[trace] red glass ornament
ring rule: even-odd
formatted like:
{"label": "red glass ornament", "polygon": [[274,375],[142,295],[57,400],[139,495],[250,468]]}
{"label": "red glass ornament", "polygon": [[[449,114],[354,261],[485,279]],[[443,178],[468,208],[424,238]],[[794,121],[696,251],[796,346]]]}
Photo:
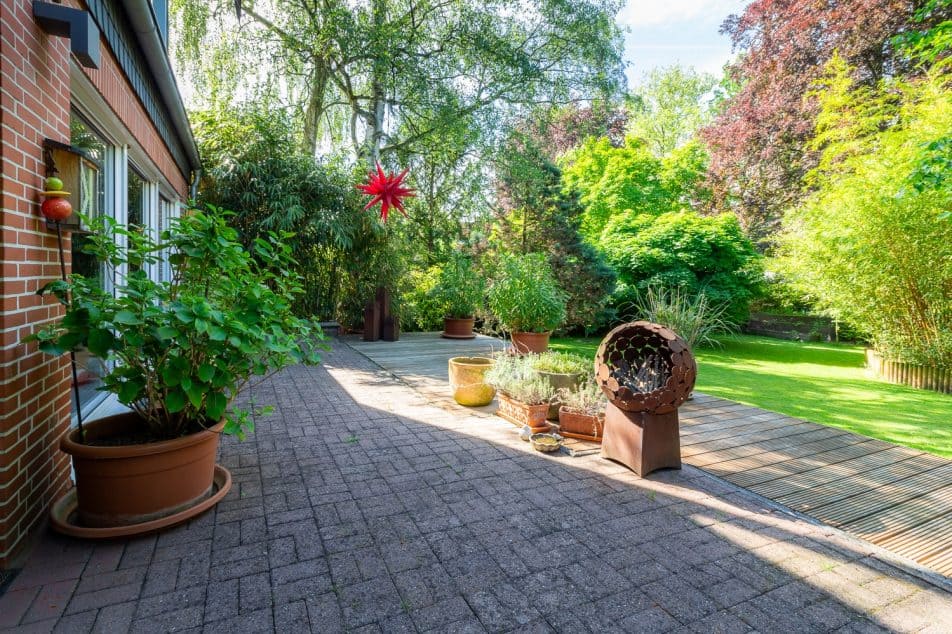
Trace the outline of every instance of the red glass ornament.
{"label": "red glass ornament", "polygon": [[72,206],[68,199],[61,197],[51,197],[44,200],[41,206],[41,212],[44,217],[51,221],[62,221],[67,219],[72,213]]}
{"label": "red glass ornament", "polygon": [[385,174],[378,162],[376,168],[376,173],[372,171],[368,175],[368,183],[356,186],[364,193],[373,197],[371,201],[365,206],[365,210],[369,209],[377,203],[381,203],[381,219],[386,222],[391,207],[395,208],[405,216],[407,215],[403,207],[403,198],[416,196],[414,189],[405,187],[401,184],[409,171],[409,167],[398,175],[393,173]]}

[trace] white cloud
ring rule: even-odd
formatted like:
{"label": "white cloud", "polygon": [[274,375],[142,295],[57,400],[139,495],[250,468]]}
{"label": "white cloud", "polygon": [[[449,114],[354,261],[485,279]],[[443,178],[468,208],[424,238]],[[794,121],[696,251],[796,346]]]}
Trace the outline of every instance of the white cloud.
{"label": "white cloud", "polygon": [[686,21],[710,18],[720,20],[732,13],[739,13],[751,0],[628,0],[616,19],[622,26],[639,27],[661,25],[682,21]]}

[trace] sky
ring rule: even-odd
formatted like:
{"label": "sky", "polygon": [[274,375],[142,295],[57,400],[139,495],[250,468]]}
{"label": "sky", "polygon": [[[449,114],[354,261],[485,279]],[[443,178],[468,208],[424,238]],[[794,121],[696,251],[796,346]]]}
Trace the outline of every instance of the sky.
{"label": "sky", "polygon": [[628,64],[627,73],[629,88],[641,84],[645,74],[653,68],[671,65],[677,63],[720,76],[723,65],[732,57],[730,39],[718,32],[721,24],[728,15],[741,12],[750,0],[627,0],[626,5],[618,15],[617,21],[625,30],[625,60]]}

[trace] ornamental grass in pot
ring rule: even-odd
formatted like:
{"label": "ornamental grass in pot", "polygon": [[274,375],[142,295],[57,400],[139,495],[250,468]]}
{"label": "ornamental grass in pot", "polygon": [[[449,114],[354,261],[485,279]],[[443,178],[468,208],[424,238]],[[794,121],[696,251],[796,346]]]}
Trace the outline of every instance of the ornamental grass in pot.
{"label": "ornamental grass in pot", "polygon": [[[229,405],[253,377],[266,377],[293,363],[318,364],[321,332],[314,323],[296,317],[290,308],[302,288],[285,234],[256,239],[249,254],[225,219],[231,214],[211,207],[204,211],[191,210],[155,240],[146,232],[125,229],[108,216],[86,221],[92,228],[85,250],[102,261],[108,274],[115,278],[115,293],[105,292],[96,280],[77,275],[48,284],[39,292],[56,295],[66,308],[63,319],[31,337],[46,352],[59,355],[84,344],[91,353],[105,360],[109,368],[99,389],[110,392],[132,412],[95,421],[68,431],[60,441],[61,449],[72,456],[76,479],[76,525],[95,528],[131,527],[150,531],[169,518],[187,519],[190,509],[201,508],[213,491],[216,474],[215,459],[220,433],[242,436],[254,428],[254,416],[268,412],[266,407],[253,412]],[[152,280],[147,271],[157,266],[165,253],[173,271],[169,281]]]}
{"label": "ornamental grass in pot", "polygon": [[586,377],[592,374],[592,361],[578,355],[561,352],[548,351],[534,357],[531,361],[532,368],[551,385],[556,396],[550,405],[548,416],[549,420],[558,420],[560,403],[558,396],[559,392],[572,390],[581,384]]}
{"label": "ornamental grass in pot", "polygon": [[505,354],[498,356],[492,369],[485,374],[486,381],[496,389],[499,402],[499,407],[496,414],[520,427],[527,425],[535,432],[546,431],[550,428],[546,421],[549,405],[554,393],[552,386],[533,370],[530,358],[517,355]]}
{"label": "ornamental grass in pot", "polygon": [[601,442],[603,431],[607,398],[595,382],[589,379],[572,389],[566,389],[560,390],[557,397],[561,403],[559,410],[559,422],[561,435],[580,439]]}
{"label": "ornamental grass in pot", "polygon": [[458,254],[440,271],[439,280],[431,292],[431,298],[442,308],[444,315],[444,330],[441,337],[453,339],[471,339],[475,337],[473,330],[476,312],[482,303],[485,290],[484,281],[475,270],[470,259]]}
{"label": "ornamental grass in pot", "polygon": [[544,254],[535,253],[520,256],[507,254],[501,257],[496,275],[488,291],[488,304],[491,312],[511,335],[513,348],[520,353],[534,352],[539,353],[547,351],[550,332],[562,324],[566,315],[566,294],[559,288]]}

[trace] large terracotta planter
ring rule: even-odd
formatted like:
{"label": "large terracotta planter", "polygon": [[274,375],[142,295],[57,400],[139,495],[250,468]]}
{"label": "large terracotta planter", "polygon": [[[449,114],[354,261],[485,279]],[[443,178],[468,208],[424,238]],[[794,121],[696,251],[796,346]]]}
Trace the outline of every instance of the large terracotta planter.
{"label": "large terracotta planter", "polygon": [[601,442],[604,426],[604,415],[596,415],[586,414],[571,410],[563,406],[559,411],[559,418],[560,434],[567,437],[597,442]]}
{"label": "large terracotta planter", "polygon": [[[571,391],[576,389],[581,383],[583,376],[582,374],[571,374],[555,373],[536,370],[539,375],[551,385],[553,392],[557,394],[559,390],[566,390]],[[562,403],[554,401],[550,404],[547,416],[548,420],[559,420],[559,410]]]}
{"label": "large terracotta planter", "polygon": [[475,320],[473,317],[465,318],[456,318],[444,317],[444,330],[441,336],[445,338],[456,339],[472,339],[476,336],[473,331]]}
{"label": "large terracotta planter", "polygon": [[511,332],[512,347],[519,353],[541,353],[547,351],[551,332],[538,333],[528,332]]}
{"label": "large terracotta planter", "polygon": [[549,426],[546,420],[549,405],[545,403],[537,405],[529,405],[515,400],[500,392],[498,396],[499,404],[496,414],[519,427],[528,426],[532,429],[533,433],[548,431]]}
{"label": "large terracotta planter", "polygon": [[448,365],[449,378],[454,398],[461,405],[473,407],[489,405],[495,396],[495,389],[490,385],[486,383],[484,377],[486,372],[493,367],[494,363],[493,359],[482,357],[454,357],[449,360]]}
{"label": "large terracotta planter", "polygon": [[[180,515],[189,508],[204,507],[202,503],[215,493],[217,497],[222,491],[215,492],[216,458],[220,435],[224,425],[224,420],[208,430],[173,440],[135,445],[115,446],[94,446],[78,443],[78,429],[69,430],[60,440],[60,449],[72,457],[76,481],[76,524],[84,527],[103,528],[144,525],[169,516]],[[140,424],[136,413],[125,413],[84,424],[87,439],[115,437]]]}

